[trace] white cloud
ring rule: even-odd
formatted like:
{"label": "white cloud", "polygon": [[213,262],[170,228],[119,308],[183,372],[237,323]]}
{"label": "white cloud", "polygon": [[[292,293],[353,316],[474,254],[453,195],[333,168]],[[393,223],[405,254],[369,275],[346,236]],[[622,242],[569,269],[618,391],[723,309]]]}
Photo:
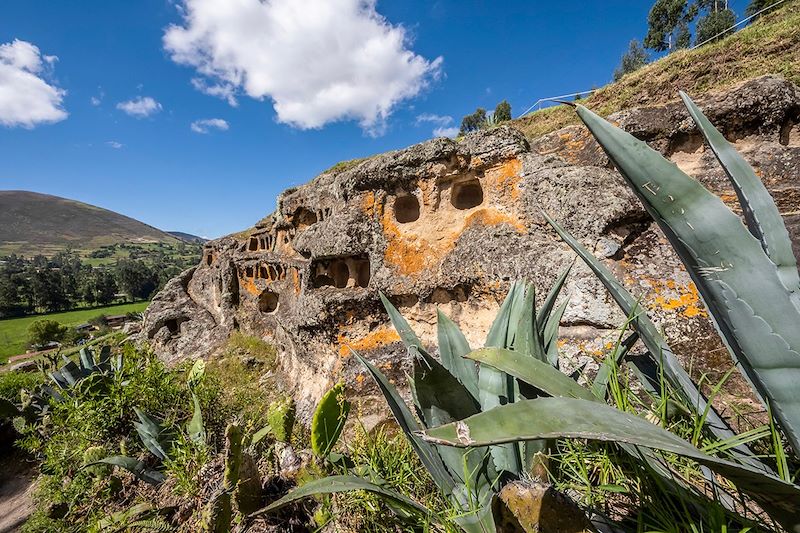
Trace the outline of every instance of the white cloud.
{"label": "white cloud", "polygon": [[235,102],[236,94],[243,93],[255,99],[271,98],[278,121],[303,129],[319,128],[333,121],[355,119],[370,133],[379,133],[397,104],[418,94],[431,79],[439,75],[442,59],[428,60],[408,49],[409,41],[403,26],[391,24],[375,10],[375,0],[270,0],[183,0],[180,11],[184,19],[183,25],[171,25],[164,34],[164,46],[174,62],[195,67],[200,77],[193,84],[202,91]]}
{"label": "white cloud", "polygon": [[31,129],[38,124],[53,123],[66,119],[68,115],[61,105],[67,92],[45,81],[46,71],[51,69],[57,58],[56,56],[41,55],[39,48],[28,42],[15,39],[12,43],[0,44],[0,124],[9,127],[20,126]]}
{"label": "white cloud", "polygon": [[453,117],[448,115],[439,115],[427,113],[416,116],[415,124],[418,125],[428,123],[436,125],[431,134],[435,137],[448,137],[452,138],[457,136],[460,130],[458,127],[452,125],[454,121]]}
{"label": "white cloud", "polygon": [[98,86],[98,94],[90,98],[90,102],[93,106],[97,107],[101,105],[103,100],[105,96],[105,94],[102,88]]}
{"label": "white cloud", "polygon": [[460,132],[460,128],[455,126],[450,127],[439,127],[434,129],[432,133],[434,137],[446,137],[453,138],[457,136]]}
{"label": "white cloud", "polygon": [[450,124],[454,121],[452,116],[431,114],[429,113],[424,113],[417,116],[415,120],[415,125],[420,125],[424,123],[430,123],[441,126],[445,126]]}
{"label": "white cloud", "polygon": [[225,120],[217,118],[207,119],[197,120],[191,123],[190,128],[193,132],[204,134],[208,133],[212,129],[216,129],[222,131],[226,131],[229,129],[229,125]]}
{"label": "white cloud", "polygon": [[110,147],[114,149],[120,149],[124,147],[124,144],[121,143],[117,141],[107,141],[105,144]]}
{"label": "white cloud", "polygon": [[155,114],[162,110],[161,104],[149,96],[143,97],[140,96],[130,100],[118,103],[116,107],[127,114],[136,118],[145,118]]}

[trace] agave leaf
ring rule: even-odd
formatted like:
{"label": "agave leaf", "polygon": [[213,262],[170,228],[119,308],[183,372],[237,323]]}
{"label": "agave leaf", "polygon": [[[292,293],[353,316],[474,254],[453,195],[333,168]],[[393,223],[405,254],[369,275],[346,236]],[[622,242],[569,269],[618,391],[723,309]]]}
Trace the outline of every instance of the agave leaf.
{"label": "agave leaf", "polygon": [[[484,349],[471,352],[467,357],[479,362],[483,365],[491,365],[527,383],[550,396],[581,399],[589,401],[600,402],[589,390],[577,384],[574,379],[563,374],[557,369],[550,365],[508,350],[496,349]],[[672,474],[665,463],[650,450],[623,443],[618,443],[621,449],[631,456],[640,460],[654,474],[660,476],[662,485],[676,494],[684,494],[688,491],[696,494],[695,488],[678,481]]]}
{"label": "agave leaf", "polygon": [[752,168],[705,116],[687,94],[681,91],[680,95],[690,114],[729,178],[735,190],[749,230],[761,243],[763,250],[777,267],[779,275],[787,289],[794,294],[800,290],[800,278],[790,238],[782,218],[771,196]]}
{"label": "agave leaf", "polygon": [[454,498],[457,502],[459,508],[466,512],[462,515],[454,517],[453,521],[461,527],[461,529],[467,533],[496,533],[496,526],[492,510],[492,504],[494,496],[494,492],[490,486],[485,486],[481,487],[477,494],[472,490],[464,486],[457,486],[454,494]]}
{"label": "agave leaf", "polygon": [[544,349],[543,343],[537,323],[536,316],[536,312],[535,289],[533,284],[526,284],[522,307],[520,311],[520,316],[513,342],[513,350],[526,355],[531,356],[541,361],[547,360],[547,356]]}
{"label": "agave leaf", "polygon": [[478,377],[477,367],[473,363],[462,358],[471,351],[468,342],[456,324],[440,311],[437,309],[437,318],[438,326],[437,330],[439,350],[443,366],[463,384],[474,398],[479,398]]}
{"label": "agave leaf", "polygon": [[543,334],[547,350],[547,359],[549,363],[555,367],[558,367],[559,354],[558,353],[558,334],[561,320],[569,302],[569,299],[565,299],[555,310],[548,319],[545,325]]}
{"label": "agave leaf", "polygon": [[196,394],[192,393],[194,408],[192,419],[190,421],[187,425],[187,431],[191,440],[197,444],[204,444],[206,441],[206,432],[204,426],[200,404],[199,400]]}
{"label": "agave leaf", "polygon": [[49,371],[48,375],[51,379],[57,386],[63,390],[68,389],[70,385],[64,375],[60,371],[57,370],[50,372]]}
{"label": "agave leaf", "polygon": [[[414,362],[414,376],[413,383],[421,415],[426,427],[438,426],[466,418],[480,412],[480,407],[475,399],[464,386],[437,361],[423,350]],[[438,449],[439,455],[456,483],[464,484],[476,488],[492,484],[496,475],[487,462],[488,448],[465,452],[451,447],[443,446]]]}
{"label": "agave leaf", "polygon": [[105,371],[110,370],[110,363],[111,347],[105,344],[100,350],[98,361],[98,366]]}
{"label": "agave leaf", "polygon": [[380,371],[351,348],[353,354],[367,370],[373,378],[383,394],[398,424],[404,432],[413,448],[437,485],[445,495],[451,495],[454,483],[452,478],[433,445],[425,442],[415,433],[421,428],[396,389]]}
{"label": "agave leaf", "polygon": [[466,357],[479,363],[483,366],[488,365],[525,382],[551,396],[555,396],[591,400],[595,399],[589,391],[564,374],[547,363],[514,351],[497,348],[485,348],[470,352]]}
{"label": "agave leaf", "polygon": [[[720,440],[726,440],[736,435],[729,426],[706,400],[683,368],[672,350],[648,316],[639,307],[638,302],[611,273],[606,267],[561,226],[544,213],[545,218],[567,244],[577,253],[603,284],[626,316],[632,317],[630,325],[636,331],[647,348],[663,369],[665,377],[695,412],[701,414],[707,411],[706,424],[710,432]],[[767,469],[744,444],[736,448],[733,452],[740,454],[742,459],[752,466]]]}
{"label": "agave leaf", "polygon": [[[486,346],[491,347],[505,348],[510,347],[519,318],[519,311],[521,304],[514,303],[524,298],[524,284],[514,281],[487,335]],[[515,394],[515,382],[511,377],[491,366],[479,366],[479,398],[482,410],[486,411],[496,406],[505,404],[513,401]],[[518,447],[512,444],[494,446],[490,450],[496,468],[501,471],[508,471],[515,475],[520,475],[522,468],[522,459]]]}
{"label": "agave leaf", "polygon": [[380,293],[380,298],[386,310],[395,329],[406,347],[410,352],[414,347],[417,349],[425,349],[422,343],[408,323],[402,315],[388,299],[383,293]]}
{"label": "agave leaf", "polygon": [[615,350],[607,354],[602,366],[599,369],[592,385],[592,393],[599,399],[605,401],[609,379],[611,375],[612,367],[617,368],[620,363],[638,339],[638,334],[634,332],[616,346]]}
{"label": "agave leaf", "polygon": [[134,422],[134,426],[143,443],[148,450],[161,460],[166,460],[167,456],[165,449],[165,430],[161,424],[134,406],[134,410],[141,422]]}
{"label": "agave leaf", "polygon": [[707,455],[677,436],[638,417],[595,401],[567,398],[540,398],[502,406],[458,422],[424,431],[424,438],[432,442],[457,446],[482,446],[536,439],[559,438],[575,438],[626,443],[666,451],[690,458],[724,476],[755,500],[774,519],[790,531],[800,531],[800,488],[755,468]]}
{"label": "agave leaf", "polygon": [[66,359],[65,365],[61,367],[59,371],[62,378],[67,382],[69,387],[74,387],[79,380],[83,378],[83,374],[80,368],[73,361]]}
{"label": "agave leaf", "polygon": [[561,292],[568,276],[574,264],[574,260],[559,276],[550,290],[542,305],[542,306],[537,315],[537,325],[542,335],[546,337],[544,334],[546,328],[545,327],[549,320],[557,299]]}
{"label": "agave leaf", "polygon": [[796,454],[800,457],[800,389],[796,385],[800,380],[800,313],[779,274],[777,267],[764,252],[759,241],[741,223],[739,218],[721,200],[641,141],[580,106],[578,113],[675,248],[695,283],[734,359],[762,397],[767,400]]}
{"label": "agave leaf", "polygon": [[513,321],[511,317],[512,313],[512,307],[515,300],[518,290],[523,290],[521,283],[515,282],[511,284],[509,291],[494,320],[486,339],[485,346],[507,348],[507,339],[509,335],[509,328]]}
{"label": "agave leaf", "polygon": [[83,347],[79,353],[79,357],[82,368],[86,371],[90,373],[96,370],[96,366],[91,349],[88,347]]}
{"label": "agave leaf", "polygon": [[251,514],[248,518],[253,518],[276,511],[298,500],[311,496],[322,494],[328,494],[358,490],[365,490],[376,494],[422,516],[431,517],[433,512],[417,502],[399,493],[372,483],[360,477],[347,475],[338,475],[310,481],[293,490],[283,497],[266,507]]}
{"label": "agave leaf", "polygon": [[94,463],[89,463],[82,468],[84,468],[101,463],[117,466],[127,470],[134,474],[138,478],[153,485],[159,485],[166,479],[163,473],[146,466],[143,462],[131,457],[121,456],[111,456]]}

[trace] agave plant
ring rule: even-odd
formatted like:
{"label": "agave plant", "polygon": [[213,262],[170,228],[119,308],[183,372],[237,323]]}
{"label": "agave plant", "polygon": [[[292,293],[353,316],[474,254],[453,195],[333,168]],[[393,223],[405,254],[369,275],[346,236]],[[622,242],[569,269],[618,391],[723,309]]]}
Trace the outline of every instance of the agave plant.
{"label": "agave plant", "polygon": [[[681,98],[733,184],[745,217],[746,226],[721,200],[645,144],[579,105],[576,110],[672,244],[694,281],[713,320],[734,361],[777,422],[797,458],[800,446],[800,390],[796,385],[800,376],[800,281],[786,228],[770,195],[750,167],[683,92]],[[778,475],[743,445],[736,446],[728,459],[707,455],[677,436],[630,413],[599,404],[596,398],[561,374],[509,351],[475,351],[467,357],[501,370],[551,396],[507,405],[422,433],[428,442],[465,447],[482,447],[547,438],[581,438],[632,444],[686,456],[728,479],[787,531],[800,531],[800,488],[779,464]],[[685,398],[687,404],[705,419],[708,431],[720,440],[733,440],[735,433],[701,395],[653,323],[636,308],[636,301],[599,261],[548,216],[551,225],[599,277],[621,308],[631,316],[630,323],[672,386]]]}
{"label": "agave plant", "polygon": [[[465,418],[496,406],[515,402],[535,394],[533,390],[521,389],[511,376],[489,365],[479,367],[463,358],[472,351],[465,336],[452,321],[441,312],[437,313],[440,362],[430,354],[404,318],[385,296],[381,294],[382,301],[395,328],[413,360],[413,375],[409,380],[416,417],[396,389],[378,369],[358,354],[353,353],[374,379],[386,399],[395,418],[436,484],[458,512],[455,522],[466,532],[495,532],[492,504],[495,494],[507,480],[519,478],[530,471],[536,453],[545,449],[545,442],[536,440],[514,444],[501,444],[465,451],[426,442],[418,434],[422,430]],[[487,336],[486,346],[512,350],[552,368],[558,365],[556,338],[559,323],[567,303],[555,304],[569,272],[568,268],[560,276],[537,311],[533,284],[513,283]],[[393,509],[400,508],[413,513],[431,515],[430,511],[420,504],[390,489],[356,475],[329,477],[307,483],[254,515],[267,513],[278,509],[297,499],[315,494],[357,490],[371,491],[387,499]],[[334,404],[329,398],[320,403],[331,408]],[[341,420],[341,415],[333,412],[327,418]],[[319,410],[314,419],[324,419]],[[331,439],[320,439],[328,444]]]}
{"label": "agave plant", "polygon": [[112,359],[110,346],[103,346],[97,359],[90,347],[81,348],[77,364],[65,356],[61,354],[64,364],[61,368],[47,373],[52,385],[46,383],[39,385],[34,391],[22,391],[19,405],[8,399],[0,398],[0,418],[10,418],[14,420],[14,426],[19,430],[23,430],[26,426],[35,424],[39,421],[48,413],[50,406],[50,400],[60,402],[72,396],[77,387],[103,387],[122,367],[121,354]]}
{"label": "agave plant", "polygon": [[[160,462],[167,461],[177,436],[173,429],[165,425],[164,421],[134,406],[134,411],[138,419],[133,425],[144,447]],[[191,442],[202,446],[206,441],[206,435],[200,403],[194,389],[202,379],[205,369],[205,361],[197,360],[187,376],[187,383],[192,393],[193,411],[192,417],[186,425],[185,430]],[[129,471],[141,480],[154,485],[162,483],[166,478],[160,471],[135,458],[123,455],[116,455],[103,458],[95,462],[84,465],[84,469],[97,464],[107,464],[119,467]]]}

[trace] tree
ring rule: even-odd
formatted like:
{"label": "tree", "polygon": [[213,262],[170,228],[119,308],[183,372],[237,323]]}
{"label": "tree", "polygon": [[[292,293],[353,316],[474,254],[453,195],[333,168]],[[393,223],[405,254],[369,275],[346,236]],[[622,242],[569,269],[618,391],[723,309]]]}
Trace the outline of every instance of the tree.
{"label": "tree", "polygon": [[60,271],[49,269],[41,269],[35,271],[31,278],[31,285],[33,294],[34,306],[46,311],[53,311],[65,309],[69,306],[69,301],[64,291],[63,282]]}
{"label": "tree", "polygon": [[745,11],[745,16],[749,17],[754,15],[763,9],[764,9],[775,4],[781,0],[752,0],[748,6]]}
{"label": "tree", "polygon": [[697,21],[695,43],[698,44],[711,40],[712,38],[719,39],[725,36],[720,34],[735,24],[735,13],[729,9],[721,9],[719,10],[712,10]]}
{"label": "tree", "polygon": [[511,120],[512,119],[511,110],[511,106],[506,100],[502,100],[495,108],[494,113],[494,119],[495,123],[498,123]]}
{"label": "tree", "polygon": [[649,60],[648,54],[638,40],[635,39],[630,41],[628,49],[623,55],[620,64],[614,72],[614,81],[617,81],[625,75],[635,71],[647,64]]}
{"label": "tree", "polygon": [[28,329],[28,338],[31,346],[43,346],[50,342],[59,342],[64,338],[68,331],[67,327],[54,320],[48,319],[43,319],[33,322]]}
{"label": "tree", "polygon": [[118,286],[134,300],[139,299],[145,299],[149,298],[158,285],[157,275],[142,261],[138,260],[123,259],[118,262],[116,271]]}
{"label": "tree", "polygon": [[695,4],[689,5],[688,0],[656,0],[648,15],[648,32],[644,42],[644,47],[657,51],[674,50],[674,49],[689,46],[690,36],[688,24],[697,16],[698,9]]}
{"label": "tree", "polygon": [[469,115],[463,117],[459,133],[464,134],[469,132],[476,131],[484,127],[487,121],[487,117],[485,109],[481,108],[477,108],[475,112]]}
{"label": "tree", "polygon": [[95,298],[98,304],[103,305],[107,305],[115,299],[118,288],[116,281],[112,273],[108,271],[101,271],[96,274],[94,282],[95,286]]}

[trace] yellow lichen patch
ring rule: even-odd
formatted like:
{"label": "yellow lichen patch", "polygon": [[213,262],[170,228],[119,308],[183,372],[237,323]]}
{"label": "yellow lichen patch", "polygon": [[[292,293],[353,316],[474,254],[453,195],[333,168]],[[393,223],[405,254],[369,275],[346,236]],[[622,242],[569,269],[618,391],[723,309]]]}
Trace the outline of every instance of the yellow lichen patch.
{"label": "yellow lichen patch", "polygon": [[261,292],[257,287],[253,278],[243,277],[239,276],[239,284],[249,293],[255,296],[259,296]]}
{"label": "yellow lichen patch", "polygon": [[349,339],[346,332],[339,333],[337,338],[339,346],[339,355],[344,358],[350,354],[350,347],[357,351],[367,351],[376,349],[390,344],[399,341],[400,337],[393,328],[383,326],[373,331],[359,339]]}
{"label": "yellow lichen patch", "polygon": [[299,270],[296,268],[292,268],[292,277],[294,289],[296,294],[299,294],[301,290],[301,284],[300,279],[301,281]]}
{"label": "yellow lichen patch", "polygon": [[522,164],[520,160],[515,158],[507,161],[496,167],[494,167],[486,172],[487,178],[494,179],[496,188],[501,195],[508,194],[512,200],[517,200],[521,192],[518,185],[522,178],[520,175]]}
{"label": "yellow lichen patch", "polygon": [[372,216],[374,214],[375,204],[375,195],[373,191],[369,191],[362,196],[361,205],[362,211],[368,215],[368,216]]}
{"label": "yellow lichen patch", "polygon": [[465,226],[469,226],[473,224],[479,224],[487,226],[491,226],[506,223],[514,227],[521,234],[527,233],[527,229],[520,219],[515,218],[508,214],[492,208],[482,209],[474,213],[467,217]]}
{"label": "yellow lichen patch", "polygon": [[[660,308],[666,311],[677,311],[687,318],[691,318],[699,316],[704,317],[708,316],[700,298],[695,284],[691,282],[685,287],[678,286],[673,282],[659,282],[651,281],[650,283],[656,295],[655,302]],[[659,285],[663,285],[677,296],[669,295],[664,295]]]}

